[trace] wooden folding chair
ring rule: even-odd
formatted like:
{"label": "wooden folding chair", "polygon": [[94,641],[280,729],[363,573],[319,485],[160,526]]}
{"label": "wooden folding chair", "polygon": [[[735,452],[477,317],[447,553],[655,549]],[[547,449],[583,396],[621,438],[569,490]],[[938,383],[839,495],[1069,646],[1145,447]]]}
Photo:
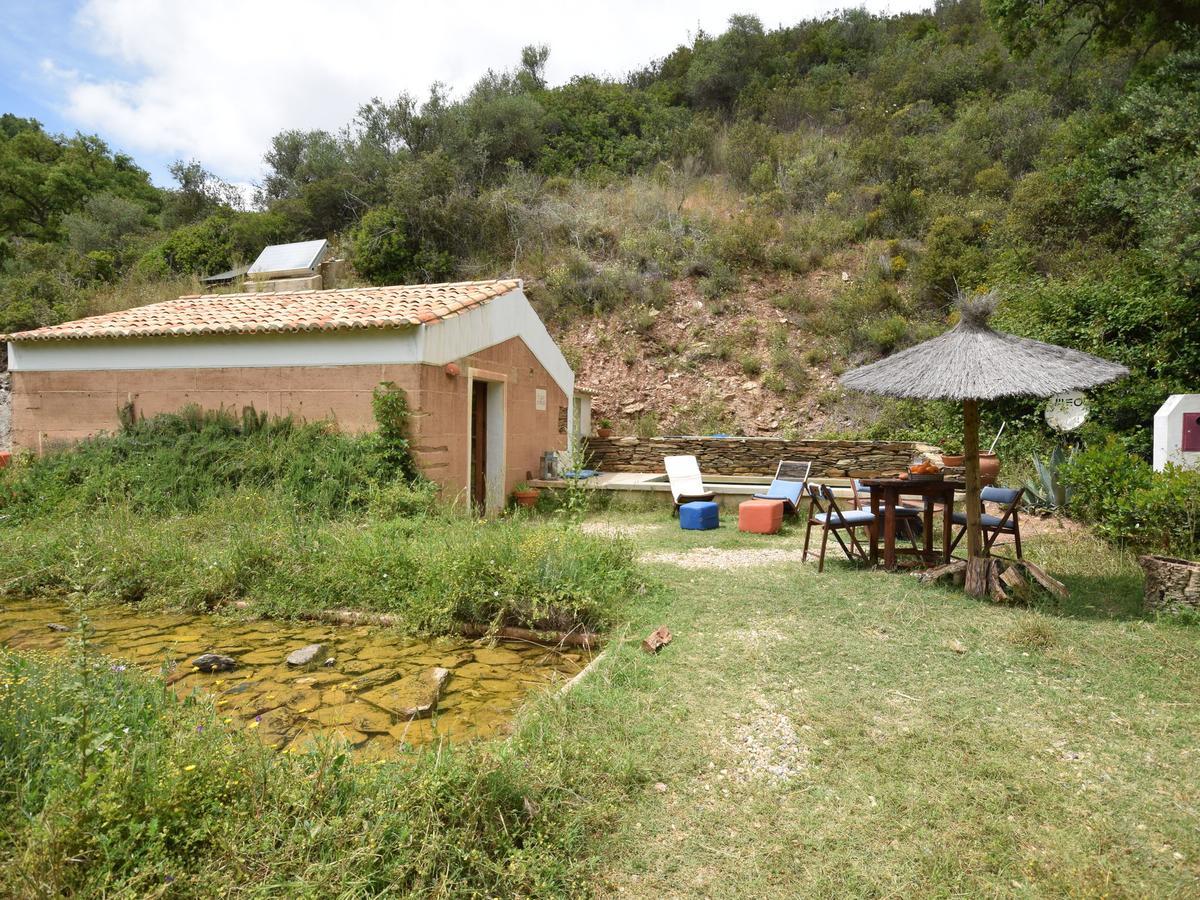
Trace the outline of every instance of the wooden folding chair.
{"label": "wooden folding chair", "polygon": [[[1014,538],[1016,559],[1023,559],[1020,533],[1018,508],[1024,494],[1025,488],[1008,489],[989,486],[982,489],[980,493],[981,509],[980,524],[984,539],[983,554],[988,555],[1001,534],[1011,534]],[[954,524],[963,526],[958,532],[949,548],[951,553],[967,532],[966,526],[967,518],[965,513],[954,512],[951,517]],[[1001,516],[987,514],[984,504],[988,502],[997,503],[1000,507]]]}
{"label": "wooden folding chair", "polygon": [[[869,561],[869,554],[858,540],[855,531],[859,526],[870,526],[876,518],[869,510],[848,510],[844,512],[838,508],[832,489],[825,485],[809,484],[811,503],[802,557],[806,561],[812,527],[817,524],[822,530],[818,567],[818,572],[822,572],[828,537],[831,532],[846,556],[852,560]],[[839,531],[845,531],[850,541],[850,547],[843,540]]]}

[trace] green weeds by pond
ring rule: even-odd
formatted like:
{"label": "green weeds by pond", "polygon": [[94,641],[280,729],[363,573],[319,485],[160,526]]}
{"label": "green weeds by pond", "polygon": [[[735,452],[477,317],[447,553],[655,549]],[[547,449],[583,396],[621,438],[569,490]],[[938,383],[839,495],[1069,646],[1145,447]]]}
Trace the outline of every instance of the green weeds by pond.
{"label": "green weeds by pond", "polygon": [[150,679],[79,651],[70,659],[0,652],[0,822],[1,893],[10,896],[357,896],[381,894],[428,896],[568,896],[583,893],[588,836],[610,815],[617,799],[645,780],[647,760],[618,747],[601,754],[592,733],[614,717],[610,698],[581,688],[568,709],[548,697],[509,741],[432,749],[392,762],[357,764],[336,744],[321,745],[307,754],[275,755],[245,733],[229,731],[204,700],[181,702]]}
{"label": "green weeds by pond", "polygon": [[439,501],[434,485],[410,478],[401,394],[382,386],[376,393],[376,417],[393,423],[378,434],[348,437],[324,426],[265,419],[248,408],[240,419],[228,413],[191,410],[128,424],[118,434],[99,437],[0,472],[0,595],[80,594],[94,599],[198,610],[246,600],[259,615],[294,616],[345,607],[395,614],[410,631],[446,632],[463,623],[530,626],[550,629],[599,628],[616,619],[615,609],[644,589],[626,543],[581,534],[562,519],[534,526],[513,521],[483,522]]}
{"label": "green weeds by pond", "polygon": [[94,599],[200,611],[236,601],[248,601],[256,614],[289,617],[337,607],[396,613],[410,631],[445,632],[462,623],[518,625],[553,629],[600,628],[614,620],[617,608],[644,590],[629,543],[585,534],[557,523],[483,522],[462,516],[422,516],[387,519],[360,515],[327,522],[302,519],[273,499],[239,492],[207,504],[196,513],[159,518],[141,514],[126,506],[106,507],[90,515],[36,519],[0,529],[6,552],[0,555],[0,593],[28,597],[78,594]]}

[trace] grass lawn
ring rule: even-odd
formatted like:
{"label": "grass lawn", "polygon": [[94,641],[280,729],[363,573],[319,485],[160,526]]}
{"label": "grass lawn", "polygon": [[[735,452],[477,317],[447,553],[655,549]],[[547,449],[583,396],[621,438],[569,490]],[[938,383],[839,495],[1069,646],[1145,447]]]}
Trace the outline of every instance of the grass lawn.
{"label": "grass lawn", "polygon": [[[586,693],[624,695],[604,704],[628,722],[613,740],[648,734],[627,721],[655,722],[655,779],[619,810],[595,851],[598,893],[628,896],[990,896],[994,895],[1195,896],[1200,890],[1200,633],[1195,626],[1144,619],[1138,611],[1140,579],[1134,563],[1082,532],[1031,536],[1026,553],[1068,583],[1071,601],[1031,611],[967,599],[958,589],[920,586],[910,575],[866,572],[835,560],[819,575],[814,564],[785,557],[738,569],[760,549],[797,550],[804,536],[798,527],[778,537],[742,536],[730,522],[716,532],[683,532],[663,513],[601,514],[584,527],[629,533],[654,575],[675,587],[631,614],[637,636],[662,623],[676,638],[658,657],[636,660],[624,652],[587,687]],[[630,680],[620,673],[632,665],[641,677]]]}
{"label": "grass lawn", "polygon": [[[822,574],[799,560],[800,530],[772,536],[741,535],[729,524],[715,532],[681,532],[667,513],[610,512],[586,519],[583,531],[625,535],[653,584],[644,592],[628,549],[551,524],[512,520],[459,566],[462,584],[475,586],[492,564],[496,589],[525,597],[533,584],[560,591],[573,570],[536,546],[551,531],[572,547],[602,546],[574,579],[618,627],[594,673],[566,695],[548,691],[527,704],[508,739],[440,748],[376,763],[358,762],[332,744],[306,754],[273,755],[244,731],[225,728],[210,701],[178,703],[154,681],[82,653],[57,662],[0,652],[0,822],[0,867],[14,896],[544,896],[711,897],[882,896],[1197,896],[1200,892],[1200,627],[1140,616],[1140,576],[1131,560],[1079,530],[1029,536],[1027,553],[1070,586],[1070,602],[1024,610],[967,599],[957,588],[921,586],[910,575],[863,571],[833,559]],[[342,584],[369,577],[376,559],[396,560],[387,542],[337,556]],[[661,623],[676,639],[655,658],[639,652],[636,641]],[[455,522],[409,524],[441,544]],[[139,578],[158,592],[172,580],[149,563]],[[284,553],[267,566],[230,563],[230,572],[275,571]],[[409,589],[379,599],[421,607]],[[230,536],[237,560],[248,555],[243,540]],[[344,594],[364,604],[366,590]]]}

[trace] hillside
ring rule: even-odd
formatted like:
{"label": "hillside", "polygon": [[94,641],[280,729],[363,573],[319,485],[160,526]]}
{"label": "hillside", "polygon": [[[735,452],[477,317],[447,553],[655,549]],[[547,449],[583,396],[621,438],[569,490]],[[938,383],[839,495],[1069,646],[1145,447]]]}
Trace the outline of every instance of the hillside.
{"label": "hillside", "polygon": [[837,372],[819,338],[806,328],[802,315],[778,302],[800,292],[809,297],[829,297],[842,282],[842,271],[824,268],[797,279],[769,275],[746,283],[737,296],[737,306],[706,300],[694,280],[671,281],[667,301],[640,320],[612,316],[592,317],[557,329],[556,338],[577,364],[578,381],[600,391],[594,402],[594,417],[610,419],[619,433],[650,435],[658,433],[714,433],[811,435],[850,428],[856,421],[833,416]]}
{"label": "hillside", "polygon": [[[37,122],[4,114],[0,129],[0,331],[14,330],[189,292],[199,276],[252,258],[267,242],[330,238],[365,283],[398,283],[518,275],[586,382],[603,389],[597,409],[628,431],[717,431],[941,436],[956,429],[951,409],[848,398],[833,386],[837,372],[919,341],[953,324],[955,295],[993,289],[1003,298],[998,323],[1009,330],[1105,355],[1129,365],[1135,376],[1120,387],[1097,392],[1086,440],[1116,433],[1133,451],[1148,453],[1150,418],[1165,394],[1186,389],[1200,366],[1200,64],[1194,7],[1151,4],[959,0],[925,13],[878,17],[859,10],[768,31],[752,16],[734,16],[723,35],[702,34],[621,80],[584,77],[550,87],[543,77],[550,47],[528,47],[512,71],[490,72],[464,97],[368,99],[344,131],[284,131],[264,150],[267,171],[252,209],[198,161],[177,163],[174,189],[155,188],[134,161],[93,137],[48,135]],[[1023,450],[1053,442],[1032,402],[991,405],[989,428],[1007,419],[1009,448]]]}

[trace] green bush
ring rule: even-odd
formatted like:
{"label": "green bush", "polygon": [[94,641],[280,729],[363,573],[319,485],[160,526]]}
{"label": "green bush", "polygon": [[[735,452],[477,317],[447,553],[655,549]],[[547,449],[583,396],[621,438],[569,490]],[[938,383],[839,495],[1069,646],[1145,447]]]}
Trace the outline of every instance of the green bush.
{"label": "green bush", "polygon": [[563,264],[555,266],[548,272],[543,289],[534,295],[539,305],[550,316],[569,317],[579,313],[595,315],[610,313],[618,309],[641,305],[649,309],[662,306],[666,296],[666,285],[659,276],[653,273],[640,273],[622,265],[598,265],[581,254],[574,254]]}
{"label": "green bush", "polygon": [[1156,472],[1141,458],[1128,452],[1114,437],[1103,444],[1087,448],[1065,463],[1062,478],[1071,490],[1070,511],[1077,517],[1094,525],[1098,532],[1111,540],[1136,547],[1187,557],[1200,555],[1200,472],[1169,466],[1162,472]]}
{"label": "green bush", "polygon": [[249,601],[260,614],[287,617],[347,606],[396,614],[410,631],[445,633],[466,622],[565,629],[581,625],[597,628],[611,621],[616,604],[636,590],[638,582],[630,549],[621,543],[554,526],[535,527],[507,522],[482,523],[464,516],[434,515],[433,498],[425,489],[384,486],[368,490],[369,513],[326,523],[302,519],[285,501],[244,491],[212,500],[193,512],[158,519],[125,505],[2,526],[5,553],[0,558],[0,582],[10,597],[80,592],[93,599],[202,611],[239,600]]}
{"label": "green bush", "polygon": [[[192,406],[179,412],[136,421],[129,412],[119,433],[91,438],[65,450],[19,459],[15,465],[0,471],[0,513],[17,521],[91,511],[108,503],[158,515],[195,511],[210,501],[242,488],[271,493],[296,509],[320,517],[337,516],[365,504],[365,493],[372,484],[413,477],[414,470],[403,433],[404,425],[387,416],[379,434],[357,437],[338,433],[325,423],[299,424],[289,418],[271,419],[247,406],[239,417],[229,410],[203,410]],[[402,402],[404,395],[388,392],[386,403]]]}
{"label": "green bush", "polygon": [[699,279],[699,288],[702,295],[709,300],[715,300],[726,296],[737,291],[741,284],[741,279],[733,270],[724,265],[718,265],[708,274]]}
{"label": "green bush", "polygon": [[0,651],[0,862],[6,894],[14,896],[284,896],[292,894],[517,897],[583,895],[590,881],[584,864],[588,843],[614,807],[655,779],[649,761],[602,745],[592,723],[620,718],[616,706],[588,691],[573,693],[570,703],[528,711],[509,740],[440,746],[377,764],[358,762],[337,742],[317,743],[308,752],[276,754],[242,731],[228,729],[204,699],[177,700],[161,683],[82,649],[65,659]]}
{"label": "green bush", "polygon": [[744,375],[751,378],[757,378],[762,372],[763,367],[762,361],[758,355],[753,353],[747,353],[741,357],[739,364]]}

